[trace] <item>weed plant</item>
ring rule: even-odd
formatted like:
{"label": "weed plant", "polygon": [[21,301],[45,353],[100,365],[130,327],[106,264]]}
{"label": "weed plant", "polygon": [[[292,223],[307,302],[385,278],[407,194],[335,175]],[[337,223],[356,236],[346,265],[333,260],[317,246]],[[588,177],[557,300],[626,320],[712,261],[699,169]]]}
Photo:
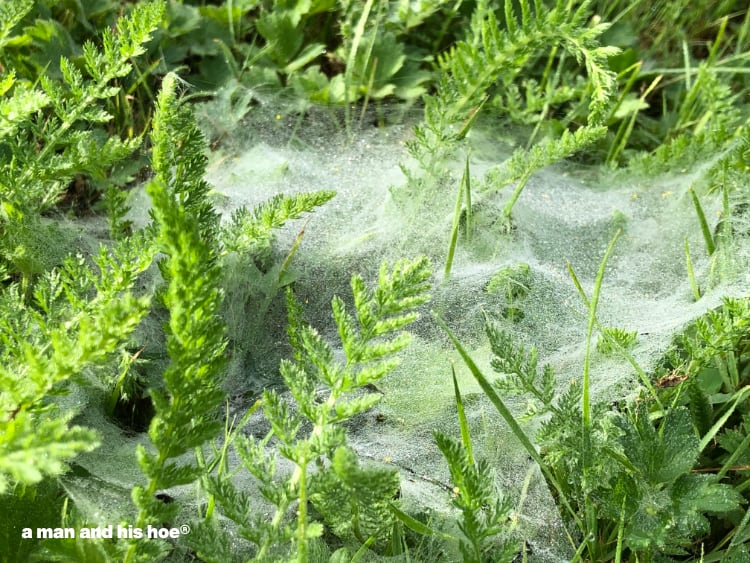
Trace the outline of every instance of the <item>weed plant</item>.
{"label": "weed plant", "polygon": [[[689,555],[711,561],[740,560],[748,555],[745,547],[733,537],[746,533],[747,518],[739,522],[735,516],[744,499],[745,479],[726,480],[727,473],[746,469],[743,460],[750,440],[745,438],[743,426],[748,370],[743,361],[747,299],[727,299],[721,308],[699,319],[672,351],[664,374],[648,387],[654,393],[651,399],[644,396],[614,412],[605,404],[590,404],[587,352],[582,385],[574,381],[568,391],[556,399],[555,375],[550,365],[538,370],[536,350],[517,346],[496,321],[488,320],[487,331],[494,357],[491,365],[502,377],[491,384],[449,330],[443,325],[477,380],[533,458],[537,460],[559,502],[563,516],[580,534],[575,556],[593,560],[622,560],[633,556],[649,562],[660,554]],[[526,417],[549,414],[536,438],[541,448],[538,452],[496,392],[530,397]],[[601,351],[626,353],[635,335],[619,329],[603,328],[597,346]],[[606,260],[605,254],[590,302],[570,270],[590,312],[588,339],[597,323],[596,306]]]}

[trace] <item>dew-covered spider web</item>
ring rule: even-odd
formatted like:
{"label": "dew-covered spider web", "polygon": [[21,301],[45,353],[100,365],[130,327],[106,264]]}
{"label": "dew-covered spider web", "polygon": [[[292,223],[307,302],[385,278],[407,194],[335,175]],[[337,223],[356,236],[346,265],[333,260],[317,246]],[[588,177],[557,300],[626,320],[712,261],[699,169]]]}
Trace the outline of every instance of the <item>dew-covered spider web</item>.
{"label": "dew-covered spider web", "polygon": [[[600,323],[637,333],[633,356],[647,373],[660,361],[674,336],[701,314],[719,305],[722,296],[747,294],[747,247],[737,247],[734,257],[719,268],[708,258],[688,189],[699,185],[704,166],[658,177],[610,172],[573,163],[558,163],[534,174],[514,208],[511,231],[500,216],[513,186],[492,192],[483,182],[485,171],[502,163],[513,150],[512,134],[480,127],[469,135],[471,175],[474,181],[473,234],[469,243],[461,233],[450,277],[443,275],[463,161],[441,163],[437,185],[429,194],[413,194],[400,165],[418,171],[405,146],[421,113],[419,109],[352,111],[348,128],[342,110],[315,109],[304,112],[260,103],[239,120],[215,103],[198,109],[212,147],[208,179],[214,189],[214,202],[227,218],[237,207],[257,205],[276,194],[335,189],[337,197],[307,218],[289,223],[275,238],[274,261],[283,262],[302,231],[301,245],[292,262],[293,286],[310,322],[335,345],[338,339],[329,304],[334,293],[351,302],[350,277],[354,272],[375,281],[381,262],[427,254],[434,265],[433,299],[412,329],[416,336],[397,369],[378,385],[383,401],[348,430],[353,447],[365,459],[399,468],[402,475],[402,498],[408,511],[451,514],[449,471],[432,437],[434,429],[459,436],[450,366],[454,366],[464,397],[475,449],[495,467],[498,483],[517,504],[516,519],[522,535],[528,539],[531,561],[567,561],[573,555],[556,506],[541,474],[486,398],[429,312],[434,309],[457,334],[483,371],[491,376],[490,351],[484,329],[485,314],[493,317],[521,343],[538,347],[540,364],[552,364],[561,390],[581,376],[584,357],[587,310],[568,272],[569,263],[589,296],[605,249],[617,228],[623,229],[606,269],[598,311]],[[226,379],[234,412],[241,413],[264,385],[279,384],[278,361],[287,354],[283,292],[269,285],[267,293],[249,296],[247,288],[262,285],[266,271],[257,264],[238,261],[227,269],[226,311],[230,329],[231,360]],[[591,378],[595,400],[612,401],[631,395],[639,383],[631,365],[623,359],[594,352]],[[120,452],[111,449],[82,458],[81,466],[110,483],[114,480],[125,488],[140,480],[130,444]],[[490,290],[499,273],[521,267],[525,273],[523,296]],[[133,195],[131,217],[138,226],[148,223],[148,199],[140,190]],[[697,280],[706,294],[696,303],[686,273],[685,242],[687,237]],[[721,196],[700,194],[711,228],[715,228],[722,208]],[[255,486],[247,473],[238,473],[237,480],[248,492]],[[526,401],[508,397],[508,403],[521,414]],[[250,423],[247,431],[262,434],[260,418]],[[181,493],[188,502],[195,496],[188,488]],[[535,423],[524,426],[533,436]]]}

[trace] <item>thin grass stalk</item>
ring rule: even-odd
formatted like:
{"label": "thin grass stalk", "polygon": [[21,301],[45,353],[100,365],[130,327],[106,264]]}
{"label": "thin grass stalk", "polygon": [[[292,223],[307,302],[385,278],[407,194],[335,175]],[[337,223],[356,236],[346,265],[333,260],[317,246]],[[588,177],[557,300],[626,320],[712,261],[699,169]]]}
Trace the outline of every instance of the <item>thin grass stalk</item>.
{"label": "thin grass stalk", "polygon": [[702,206],[694,189],[691,187],[689,190],[698,218],[702,233],[709,256],[715,252],[716,245],[707,222],[705,214]]}
{"label": "thin grass stalk", "polygon": [[[592,335],[597,320],[596,311],[604,275],[606,264],[617,240],[622,231],[618,229],[608,246],[595,279],[592,297],[589,304],[589,317],[587,330],[584,362],[582,398],[582,428],[583,438],[582,453],[584,489],[587,485],[589,469],[592,465],[591,436],[591,408],[590,385],[590,366]],[[598,537],[597,529],[598,525],[595,508],[588,496],[584,502],[584,509],[586,521],[586,529],[591,539],[586,542],[589,548],[589,555],[595,558],[596,548],[594,538]]]}
{"label": "thin grass stalk", "polygon": [[380,533],[385,530],[385,527],[380,530],[375,535],[371,535],[360,547],[351,558],[350,563],[358,563],[369,551],[370,546],[374,543]]}
{"label": "thin grass stalk", "polygon": [[590,541],[594,539],[593,535],[588,534],[581,543],[576,550],[571,560],[571,563],[576,563],[580,561],[589,561],[583,559],[582,556],[583,552]]}
{"label": "thin grass stalk", "polygon": [[712,66],[715,62],[718,55],[719,47],[721,43],[725,33],[727,27],[728,21],[728,17],[724,16],[721,20],[721,22],[715,38],[713,42],[710,50],[708,56],[705,61],[707,65]]}
{"label": "thin grass stalk", "polygon": [[750,35],[750,10],[746,10],[744,19],[741,27],[736,33],[736,37],[737,39],[735,47],[735,56],[741,56],[746,54],[748,50],[748,46],[745,43]]}
{"label": "thin grass stalk", "polygon": [[691,257],[688,239],[689,238],[685,237],[685,246],[686,264],[687,272],[693,295],[694,299],[696,302],[700,300],[701,296],[698,284],[697,283],[694,272],[693,263]]}
{"label": "thin grass stalk", "polygon": [[684,69],[686,89],[690,92],[692,89],[692,79],[690,59],[689,51],[687,43],[684,39],[682,42],[682,46],[684,65]]}
{"label": "thin grass stalk", "polygon": [[[518,501],[516,505],[515,512],[516,516],[522,512],[523,506],[527,498],[532,476],[535,470],[535,466],[531,465],[527,471],[518,497]],[[517,517],[513,519],[513,529],[517,526],[518,519]],[[525,555],[525,549],[524,552]]]}
{"label": "thin grass stalk", "polygon": [[406,526],[419,534],[423,536],[434,536],[444,540],[458,542],[459,540],[455,537],[439,530],[436,530],[430,527],[402,511],[391,503],[388,503],[388,507],[395,517]]}
{"label": "thin grass stalk", "polygon": [[750,522],[750,510],[747,510],[740,524],[736,527],[734,536],[730,542],[729,547],[726,554],[727,556],[733,550],[735,546],[740,545],[740,544],[737,538],[741,538],[745,535],[744,532]]}
{"label": "thin grass stalk", "polygon": [[470,166],[469,159],[469,154],[467,154],[466,158],[464,174],[465,178],[465,187],[466,209],[466,222],[465,226],[466,230],[466,234],[465,239],[466,243],[470,243],[472,236],[472,209],[471,186]]}
{"label": "thin grass stalk", "polygon": [[[360,116],[359,126],[361,127],[365,116],[366,109],[369,103],[370,97],[370,93],[374,84],[374,80],[378,64],[378,60],[376,57],[373,61],[372,69],[365,89],[364,96],[363,107]],[[377,33],[373,33],[371,38],[368,43],[364,58],[364,66],[362,69],[362,74],[364,75],[367,65],[371,58],[377,36]],[[382,16],[383,3],[380,3],[378,12],[376,17],[375,24],[376,30],[380,23],[380,20]]]}
{"label": "thin grass stalk", "polygon": [[612,106],[608,119],[610,121],[614,119],[616,113],[622,105],[627,95],[632,88],[636,80],[640,75],[640,71],[642,67],[642,61],[634,63],[619,73],[617,77],[618,81],[630,74],[625,84],[621,87],[619,97]]}
{"label": "thin grass stalk", "polygon": [[510,221],[511,213],[513,207],[520,196],[526,184],[530,178],[532,171],[529,171],[520,178],[512,195],[510,199],[506,204],[503,209],[503,215],[507,221]]}
{"label": "thin grass stalk", "polygon": [[234,46],[236,42],[236,35],[234,27],[233,8],[233,0],[227,0],[226,7],[227,17],[227,21],[229,29],[230,34],[230,38],[232,46]]}
{"label": "thin grass stalk", "polygon": [[472,109],[467,118],[463,121],[459,130],[456,134],[454,140],[459,141],[465,138],[478,117],[480,112],[489,98],[489,95],[485,94],[479,104]]}
{"label": "thin grass stalk", "polygon": [[[621,230],[618,229],[608,246],[599,268],[595,281],[591,300],[589,304],[589,316],[587,329],[583,379],[583,403],[582,407],[584,428],[590,428],[591,422],[590,387],[590,367],[591,345],[592,337],[594,328],[597,321],[596,312],[606,265],[615,243],[621,234]],[[586,458],[590,454],[590,451],[584,451],[584,469],[587,469]],[[584,432],[585,438],[588,432]]]}
{"label": "thin grass stalk", "polygon": [[727,473],[739,458],[743,455],[750,445],[750,435],[749,433],[732,453],[723,465],[720,470],[716,475],[717,481],[720,481]]}
{"label": "thin grass stalk", "polygon": [[366,111],[369,103],[370,97],[370,93],[373,87],[375,75],[378,63],[378,59],[374,57],[372,68],[366,89],[360,114],[359,125],[360,130],[363,125],[366,115]]}
{"label": "thin grass stalk", "polygon": [[712,441],[716,435],[724,426],[726,422],[741,401],[743,401],[750,393],[750,386],[746,386],[736,392],[733,403],[727,410],[715,423],[708,432],[701,440],[699,444],[699,452],[702,452]]}
{"label": "thin grass stalk", "polygon": [[[725,248],[726,248],[731,241],[732,234],[731,219],[731,209],[729,199],[728,190],[725,178],[722,179],[722,221],[719,235]],[[723,169],[722,175],[725,176],[727,170]]]}
{"label": "thin grass stalk", "polygon": [[[610,165],[618,158],[625,148],[634,128],[640,109],[637,109],[630,117],[628,121],[622,123],[617,132],[615,142],[607,156],[606,163]],[[663,75],[658,75],[641,95],[639,98],[640,101],[645,103],[646,99],[663,78]],[[638,64],[640,69],[640,61]],[[634,74],[634,78],[637,74],[637,73]]]}
{"label": "thin grass stalk", "polygon": [[559,83],[561,72],[564,67],[566,51],[563,51],[560,57],[555,74],[551,82],[548,82],[551,66],[557,54],[558,46],[554,45],[551,51],[540,83],[540,89],[545,87],[546,91],[545,102],[536,125],[526,145],[526,149],[530,150],[539,131],[546,118],[551,106],[551,100],[554,89]]}
{"label": "thin grass stalk", "polygon": [[[467,176],[468,167],[465,171],[460,183],[455,206],[448,252],[444,273],[444,279],[449,279],[457,243],[460,224],[460,217],[465,189],[464,187]],[[468,159],[467,161],[467,168],[468,166]]]}
{"label": "thin grass stalk", "polygon": [[474,461],[472,449],[472,444],[461,394],[457,381],[455,370],[455,366],[451,365],[454,390],[461,434],[462,442],[466,451],[469,464],[474,466]]}
{"label": "thin grass stalk", "polygon": [[625,517],[626,497],[623,498],[617,533],[617,540],[615,556],[615,563],[620,563],[622,559],[623,544],[623,540],[625,524]]}

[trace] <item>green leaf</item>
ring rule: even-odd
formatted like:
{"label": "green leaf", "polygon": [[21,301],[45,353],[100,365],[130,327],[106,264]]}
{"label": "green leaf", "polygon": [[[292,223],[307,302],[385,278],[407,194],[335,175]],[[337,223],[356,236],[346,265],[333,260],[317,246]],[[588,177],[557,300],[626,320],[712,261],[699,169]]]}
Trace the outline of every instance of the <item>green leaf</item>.
{"label": "green leaf", "polygon": [[670,483],[690,470],[695,465],[699,452],[699,441],[693,429],[689,411],[682,407],[669,410],[662,421],[661,428],[658,433],[649,417],[647,409],[640,405],[637,410],[622,427],[624,433],[621,439],[621,445],[634,467],[638,470],[641,477],[651,484]]}

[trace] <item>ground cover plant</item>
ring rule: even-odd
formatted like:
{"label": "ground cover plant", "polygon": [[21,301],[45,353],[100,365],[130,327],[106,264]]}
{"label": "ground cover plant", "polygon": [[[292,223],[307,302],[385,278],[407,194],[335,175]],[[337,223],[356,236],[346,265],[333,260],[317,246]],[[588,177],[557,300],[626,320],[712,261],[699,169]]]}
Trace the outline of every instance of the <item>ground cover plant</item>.
{"label": "ground cover plant", "polygon": [[[0,460],[0,561],[749,561],[750,395],[748,269],[750,131],[747,108],[750,13],[741,2],[681,3],[478,0],[388,1],[375,0],[57,1],[9,0],[0,5]],[[262,150],[241,173],[243,142]]]}

